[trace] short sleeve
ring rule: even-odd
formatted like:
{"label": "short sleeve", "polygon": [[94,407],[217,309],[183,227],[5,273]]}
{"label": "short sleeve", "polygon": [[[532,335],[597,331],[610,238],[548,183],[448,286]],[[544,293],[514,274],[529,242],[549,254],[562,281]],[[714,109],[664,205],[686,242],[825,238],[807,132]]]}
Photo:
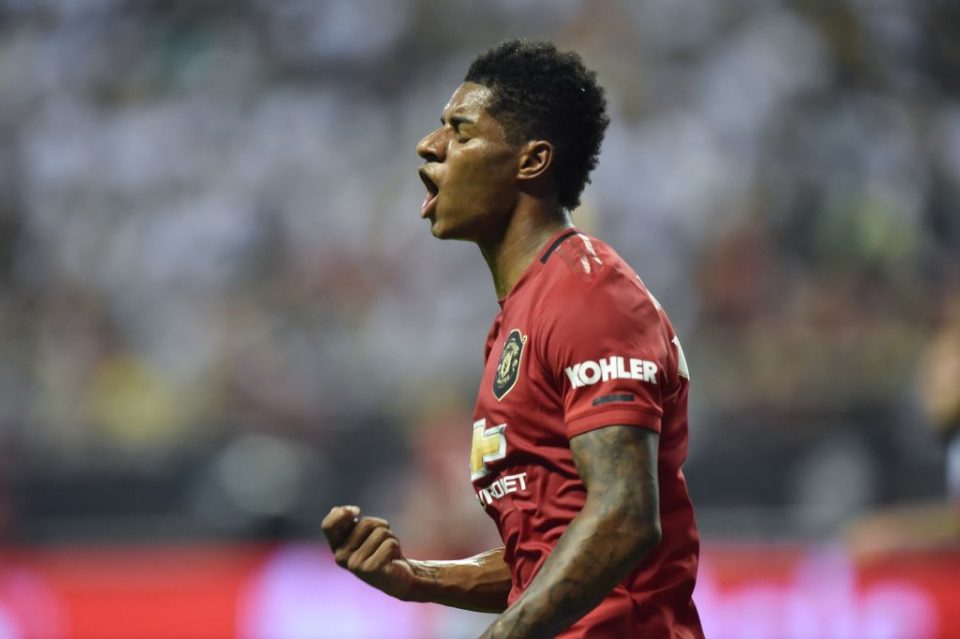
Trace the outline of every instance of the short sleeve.
{"label": "short sleeve", "polygon": [[565,426],[568,438],[599,428],[614,425],[631,425],[660,432],[663,413],[664,386],[668,385],[669,330],[658,306],[639,281],[613,269],[607,269],[602,275],[588,280],[574,279],[556,287],[545,300],[542,317],[544,321],[542,354],[548,374],[557,386],[562,400]]}

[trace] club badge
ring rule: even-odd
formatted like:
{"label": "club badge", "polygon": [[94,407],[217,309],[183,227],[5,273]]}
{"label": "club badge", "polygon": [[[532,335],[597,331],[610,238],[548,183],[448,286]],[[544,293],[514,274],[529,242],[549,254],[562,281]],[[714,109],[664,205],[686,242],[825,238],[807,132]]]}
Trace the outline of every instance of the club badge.
{"label": "club badge", "polygon": [[502,400],[514,387],[518,379],[523,349],[528,337],[521,334],[520,329],[513,329],[508,335],[501,353],[493,382],[493,392],[498,401]]}

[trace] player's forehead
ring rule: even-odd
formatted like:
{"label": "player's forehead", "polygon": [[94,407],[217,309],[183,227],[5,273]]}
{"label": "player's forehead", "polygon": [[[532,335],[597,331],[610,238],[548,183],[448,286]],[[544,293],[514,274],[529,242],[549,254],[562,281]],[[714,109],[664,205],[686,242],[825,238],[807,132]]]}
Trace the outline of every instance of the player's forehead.
{"label": "player's forehead", "polygon": [[445,123],[455,119],[477,122],[490,116],[487,109],[492,98],[492,91],[486,86],[471,82],[465,82],[456,89],[441,113],[441,121]]}

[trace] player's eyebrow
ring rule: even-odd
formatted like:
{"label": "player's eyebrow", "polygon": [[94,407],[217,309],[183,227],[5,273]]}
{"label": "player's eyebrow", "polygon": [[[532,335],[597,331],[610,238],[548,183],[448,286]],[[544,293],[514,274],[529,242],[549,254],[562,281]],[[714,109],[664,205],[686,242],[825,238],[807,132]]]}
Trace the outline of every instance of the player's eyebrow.
{"label": "player's eyebrow", "polygon": [[452,127],[456,129],[460,127],[463,124],[473,124],[477,121],[468,117],[460,115],[453,115],[448,118],[444,116],[440,117],[441,124],[445,125],[449,122]]}

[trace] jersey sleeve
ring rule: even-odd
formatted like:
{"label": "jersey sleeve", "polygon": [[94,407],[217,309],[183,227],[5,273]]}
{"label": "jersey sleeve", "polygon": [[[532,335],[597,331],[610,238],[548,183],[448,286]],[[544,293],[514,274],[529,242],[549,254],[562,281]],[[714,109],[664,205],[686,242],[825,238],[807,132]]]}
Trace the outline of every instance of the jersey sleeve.
{"label": "jersey sleeve", "polygon": [[553,289],[544,304],[544,341],[541,347],[547,374],[557,386],[562,402],[567,438],[599,428],[614,425],[636,426],[660,432],[665,390],[670,384],[670,334],[658,305],[638,281],[611,269],[602,276],[586,281],[581,280]]}

